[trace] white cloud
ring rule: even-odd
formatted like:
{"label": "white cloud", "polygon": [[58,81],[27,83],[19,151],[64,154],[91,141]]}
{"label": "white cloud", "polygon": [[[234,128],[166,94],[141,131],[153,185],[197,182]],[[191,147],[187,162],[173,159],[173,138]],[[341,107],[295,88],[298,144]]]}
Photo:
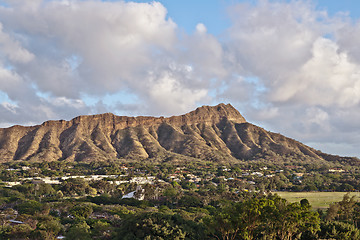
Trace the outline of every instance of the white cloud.
{"label": "white cloud", "polygon": [[[359,124],[349,124],[347,119],[338,117],[339,111],[358,122],[360,118],[354,113],[360,111],[360,53],[356,44],[359,30],[360,23],[354,24],[345,17],[337,16],[330,18],[325,12],[317,11],[310,2],[296,1],[288,3],[282,2],[259,1],[256,5],[241,4],[231,8],[233,20],[233,25],[229,30],[229,42],[225,43],[229,50],[227,54],[233,65],[233,71],[243,76],[254,76],[260,81],[255,85],[243,84],[243,88],[251,92],[248,104],[238,104],[245,109],[245,114],[249,115],[248,119],[252,119],[272,129],[293,137],[302,141],[315,141],[323,142],[322,146],[331,146],[324,143],[336,141],[350,143],[350,138],[344,136],[343,129],[352,129],[352,134],[360,137]],[[242,97],[230,95],[231,99],[235,100]]]}
{"label": "white cloud", "polygon": [[22,47],[20,43],[17,41],[13,39],[7,34],[3,32],[3,27],[1,23],[0,24],[0,53],[1,51],[0,58],[2,54],[3,56],[8,58],[10,62],[26,63],[30,61],[34,58],[34,55]]}
{"label": "white cloud", "polygon": [[12,104],[8,102],[2,102],[1,104],[3,108],[4,108],[14,114],[16,114],[16,110],[17,106],[14,104]]}
{"label": "white cloud", "polygon": [[224,61],[224,51],[223,47],[219,41],[212,35],[207,33],[206,26],[200,23],[196,26],[196,30],[194,34],[186,38],[184,44],[186,48],[186,51],[182,52],[183,56],[183,61],[190,62],[193,66],[198,76],[199,76],[206,82],[213,78],[224,79],[229,75],[228,68],[227,70]]}
{"label": "white cloud", "polygon": [[357,105],[360,100],[360,65],[350,61],[348,55],[344,52],[340,52],[337,44],[328,39],[320,38],[314,42],[313,51],[313,56],[309,61],[304,64],[298,77],[298,78],[303,79],[304,84],[303,89],[299,90],[299,100],[305,101],[312,105],[332,106],[347,107],[352,107]]}
{"label": "white cloud", "polygon": [[171,63],[169,70],[164,70],[160,72],[154,72],[150,73],[147,91],[143,94],[148,95],[150,108],[151,105],[151,111],[161,114],[172,115],[181,112],[185,113],[192,110],[196,107],[196,103],[203,100],[207,97],[207,89],[194,87],[189,87],[184,84],[184,78],[191,82],[192,78],[192,68],[188,66],[178,66]]}
{"label": "white cloud", "polygon": [[[43,91],[47,91],[57,96],[66,96],[76,98],[80,91],[89,92],[100,94],[107,92],[116,92],[134,80],[143,77],[143,69],[147,69],[158,52],[169,51],[176,40],[175,33],[176,26],[170,19],[166,19],[166,10],[160,3],[154,2],[150,4],[142,3],[107,2],[91,1],[72,1],[67,4],[60,1],[43,2],[39,4],[31,4],[23,6],[15,5],[13,9],[1,9],[0,14],[0,21],[9,28],[16,29],[18,34],[27,39],[29,49],[36,53],[36,58],[33,64],[27,68],[22,68],[24,74],[28,75],[38,86]],[[75,54],[82,60],[73,73],[62,63]],[[76,91],[68,90],[76,88]]]}
{"label": "white cloud", "polygon": [[[314,41],[311,51],[313,55],[288,76],[288,78],[282,78],[280,77],[275,79],[271,78],[268,81],[278,82],[268,84],[270,91],[269,100],[276,102],[298,102],[305,103],[309,105],[349,107],[358,105],[360,98],[360,93],[359,89],[360,79],[360,65],[350,61],[346,52],[340,52],[337,44],[329,39],[320,37]],[[278,71],[278,76],[282,73]]]}
{"label": "white cloud", "polygon": [[206,27],[203,23],[200,23],[196,25],[196,29],[197,33],[201,34],[205,34],[207,32],[207,28]]}

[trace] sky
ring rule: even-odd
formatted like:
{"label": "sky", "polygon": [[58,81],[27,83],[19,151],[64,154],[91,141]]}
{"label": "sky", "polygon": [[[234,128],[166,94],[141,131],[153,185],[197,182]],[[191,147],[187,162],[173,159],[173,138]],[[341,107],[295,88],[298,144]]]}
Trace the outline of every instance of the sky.
{"label": "sky", "polygon": [[55,0],[0,0],[0,127],[8,127],[16,124],[25,125],[39,124],[47,120],[71,119],[79,115],[111,112],[118,115],[137,116],[141,115],[168,116],[183,114],[203,105],[216,105],[221,102],[233,104],[248,121],[271,131],[280,133],[327,153],[360,157],[360,47],[360,0],[306,0],[302,1],[258,0],[183,0],[179,1]]}

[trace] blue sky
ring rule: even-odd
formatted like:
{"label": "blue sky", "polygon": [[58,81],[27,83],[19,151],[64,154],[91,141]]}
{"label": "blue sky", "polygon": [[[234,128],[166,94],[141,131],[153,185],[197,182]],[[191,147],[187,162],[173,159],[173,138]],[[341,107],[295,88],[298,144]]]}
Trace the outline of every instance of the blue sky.
{"label": "blue sky", "polygon": [[344,0],[340,1],[336,0],[318,0],[316,1],[315,2],[320,10],[321,9],[325,10],[331,15],[338,14],[336,13],[343,12],[349,14],[350,17],[357,20],[359,18],[360,14],[360,2],[355,0]]}
{"label": "blue sky", "polygon": [[86,0],[42,0],[26,1],[0,0],[0,77],[0,127],[8,127],[15,124],[32,125],[51,119],[70,119],[79,115],[112,112],[119,115],[142,115],[167,116],[183,114],[202,105],[214,105],[221,102],[230,103],[240,111],[248,121],[306,143],[325,152],[343,155],[360,156],[358,145],[360,138],[360,48],[360,0],[315,0],[311,1],[249,0],[114,1]]}
{"label": "blue sky", "polygon": [[[230,7],[237,3],[246,3],[256,5],[257,1],[255,0],[183,0],[179,1],[161,0],[160,2],[166,7],[168,14],[179,26],[189,33],[193,32],[197,24],[200,22],[204,23],[207,27],[209,32],[215,35],[217,35],[221,33],[231,25],[231,23],[227,15]],[[356,21],[360,16],[360,1],[354,0],[315,0],[310,2],[312,2],[318,10],[324,10],[330,15],[335,15],[342,12],[347,14]],[[138,0],[134,2],[144,3],[145,2],[149,3],[153,1]],[[292,2],[288,0],[287,2]]]}
{"label": "blue sky", "polygon": [[[226,13],[228,8],[233,1],[212,1],[200,0],[196,1],[186,0],[181,1],[159,1],[168,9],[168,15],[177,23],[179,27],[184,29],[189,33],[194,32],[197,24],[202,23],[206,25],[210,33],[217,35],[221,33],[230,26],[230,22],[228,18]],[[145,1],[137,1],[140,2],[147,2]]]}

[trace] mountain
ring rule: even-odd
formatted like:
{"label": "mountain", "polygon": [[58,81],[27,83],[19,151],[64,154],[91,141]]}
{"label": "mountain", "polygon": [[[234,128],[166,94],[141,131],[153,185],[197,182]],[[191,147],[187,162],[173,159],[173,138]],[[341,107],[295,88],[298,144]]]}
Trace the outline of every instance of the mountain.
{"label": "mountain", "polygon": [[250,159],[262,158],[272,161],[283,161],[287,159],[293,159],[321,161],[344,161],[348,162],[355,161],[355,158],[347,158],[325,154],[320,152],[292,139],[265,130],[246,121],[244,117],[231,105],[220,104],[216,106],[202,106],[193,111],[183,115],[166,118],[162,117],[135,117],[117,116],[110,113],[77,117],[69,121],[62,120],[56,121],[48,121],[36,126],[26,127],[17,125],[9,128],[0,129],[0,161],[4,162],[16,160],[43,161],[63,160],[72,161],[94,161],[121,159],[147,159],[159,161],[197,159],[218,162],[231,162]]}

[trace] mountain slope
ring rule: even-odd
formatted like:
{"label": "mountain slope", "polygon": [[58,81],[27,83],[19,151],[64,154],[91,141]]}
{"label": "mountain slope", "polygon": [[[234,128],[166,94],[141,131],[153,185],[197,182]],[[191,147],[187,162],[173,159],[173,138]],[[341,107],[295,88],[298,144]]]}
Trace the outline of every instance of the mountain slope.
{"label": "mountain slope", "polygon": [[0,160],[3,162],[15,160],[48,161],[58,160],[79,161],[92,161],[120,159],[149,159],[164,160],[170,157],[186,159],[190,157],[204,160],[220,162],[233,162],[239,159],[252,159],[260,157],[266,157],[274,160],[290,156],[300,159],[326,160],[337,161],[340,157],[324,154],[292,139],[265,130],[247,122],[239,112],[229,104],[221,104],[212,107],[204,106],[184,115],[167,118],[143,117],[134,117],[116,116],[110,113],[90,116],[80,116],[69,121],[47,121],[41,125],[29,127],[15,126],[0,130]]}

